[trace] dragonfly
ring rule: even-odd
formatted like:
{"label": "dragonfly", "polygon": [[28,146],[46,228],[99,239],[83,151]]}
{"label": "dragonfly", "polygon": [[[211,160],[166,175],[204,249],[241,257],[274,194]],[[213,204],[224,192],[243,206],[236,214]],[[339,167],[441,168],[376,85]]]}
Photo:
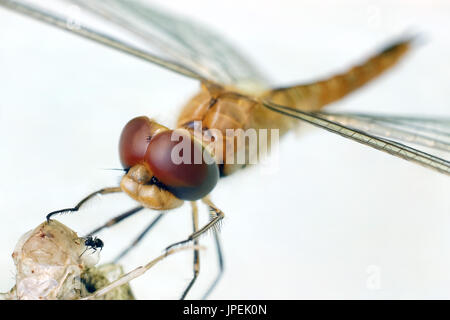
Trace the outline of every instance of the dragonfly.
{"label": "dragonfly", "polygon": [[[197,120],[202,123],[204,131],[215,129],[222,131],[231,128],[279,129],[281,136],[296,126],[296,122],[303,121],[325,130],[447,175],[450,173],[450,162],[443,157],[435,155],[434,151],[448,153],[449,147],[450,119],[338,112],[325,112],[322,108],[354,91],[397,63],[410,49],[414,40],[405,38],[388,45],[363,63],[345,72],[321,81],[285,87],[274,88],[255,66],[226,41],[202,26],[168,14],[137,1],[92,1],[76,0],[59,2],[76,6],[98,21],[119,30],[115,32],[101,30],[98,26],[91,27],[87,18],[85,22],[57,8],[49,9],[18,1],[0,0],[3,6],[141,59],[200,82],[201,91],[188,102],[178,118],[177,127],[186,129],[195,136],[194,124]],[[186,169],[195,176],[205,176],[200,182],[189,177],[179,185],[180,177],[186,178],[185,171],[173,166],[168,168],[156,162],[152,154],[166,154],[174,148],[167,139],[172,130],[146,117],[140,117],[131,120],[123,130],[120,145],[120,154],[125,173],[120,185],[99,190],[82,199],[75,207],[51,212],[48,218],[60,213],[77,211],[88,201],[97,195],[124,192],[141,204],[118,216],[90,233],[88,237],[118,223],[146,208],[165,211],[179,207],[186,201],[190,201],[192,207],[193,233],[188,238],[168,247],[193,242],[197,245],[200,236],[211,230],[215,239],[220,271],[206,293],[205,298],[219,282],[223,268],[223,260],[217,227],[226,215],[208,197],[219,180],[238,171],[248,165],[223,162],[227,155],[219,152],[210,155],[218,165],[203,164]],[[197,200],[204,202],[211,211],[211,221],[202,227],[198,227],[198,215]],[[198,251],[194,250],[193,277],[181,296],[185,298],[198,277],[199,267]],[[209,147],[203,136],[192,139],[194,146]],[[146,233],[164,216],[161,212],[149,226]],[[133,246],[124,251],[119,257],[123,257]],[[225,139],[222,144],[234,143],[235,138],[231,142]],[[140,142],[136,144],[128,143],[135,139]],[[122,33],[133,36],[124,39]]]}

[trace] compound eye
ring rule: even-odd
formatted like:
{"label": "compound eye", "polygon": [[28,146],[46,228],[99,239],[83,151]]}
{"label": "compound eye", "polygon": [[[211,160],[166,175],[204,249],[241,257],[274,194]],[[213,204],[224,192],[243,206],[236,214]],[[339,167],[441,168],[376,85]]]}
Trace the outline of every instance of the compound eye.
{"label": "compound eye", "polygon": [[131,120],[127,123],[122,131],[119,144],[119,148],[120,160],[124,168],[129,168],[139,163],[142,163],[149,143],[152,132],[152,127],[150,119],[144,116],[138,117]]}
{"label": "compound eye", "polygon": [[207,151],[205,153],[202,145],[194,140],[190,134],[182,130],[168,130],[154,136],[150,142],[145,157],[145,162],[150,168],[156,178],[165,185],[170,192],[180,199],[187,200],[198,200],[210,193],[217,183],[219,177],[219,173],[217,165]]}

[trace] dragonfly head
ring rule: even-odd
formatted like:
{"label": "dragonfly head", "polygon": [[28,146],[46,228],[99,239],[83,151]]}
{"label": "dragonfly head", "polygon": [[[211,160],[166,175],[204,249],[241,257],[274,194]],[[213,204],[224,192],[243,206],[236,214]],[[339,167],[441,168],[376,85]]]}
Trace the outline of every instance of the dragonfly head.
{"label": "dragonfly head", "polygon": [[128,122],[124,128],[121,135],[119,145],[120,160],[124,168],[128,170],[127,174],[122,178],[121,187],[124,192],[147,207],[159,210],[167,210],[180,206],[184,200],[194,201],[202,198],[211,192],[217,183],[219,176],[218,166],[210,155],[203,147],[187,130],[181,129],[171,130],[146,117],[137,117]]}

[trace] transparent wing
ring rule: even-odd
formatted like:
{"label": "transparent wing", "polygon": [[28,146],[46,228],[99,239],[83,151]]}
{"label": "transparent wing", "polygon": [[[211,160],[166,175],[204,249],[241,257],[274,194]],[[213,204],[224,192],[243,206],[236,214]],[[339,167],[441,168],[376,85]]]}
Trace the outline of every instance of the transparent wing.
{"label": "transparent wing", "polygon": [[46,0],[41,2],[26,0],[0,0],[0,4],[14,10],[73,33],[146,60],[186,76],[203,81],[207,80],[221,84],[238,86],[251,82],[263,87],[267,82],[247,60],[243,57],[229,44],[217,35],[205,28],[188,21],[154,9],[138,0]]}
{"label": "transparent wing", "polygon": [[[115,49],[129,54],[173,71],[186,76],[203,81],[206,79],[199,73],[179,63],[161,57],[137,46],[125,41],[120,40],[119,38],[97,30],[87,26],[75,19],[71,17],[71,13],[77,12],[76,7],[69,7],[65,6],[64,9],[69,12],[66,14],[59,14],[27,3],[10,0],[0,0],[0,5],[54,26],[65,30]],[[61,0],[60,5],[68,1]]]}
{"label": "transparent wing", "polygon": [[[373,116],[358,114],[311,113],[302,111],[292,108],[278,105],[268,101],[264,101],[263,105],[273,111],[301,120],[305,121],[313,125],[366,145],[376,149],[413,162],[445,174],[450,175],[450,162],[443,158],[411,147],[400,142],[410,139],[414,141],[410,143],[420,145],[429,144],[427,147],[435,150],[439,150],[448,155],[449,149],[448,144],[448,140],[441,141],[429,136],[422,137],[425,131],[429,133],[432,131],[440,137],[443,138],[447,135],[450,128],[448,120],[443,119],[404,117]],[[369,125],[374,118],[378,118],[378,124],[366,131],[365,126]],[[391,123],[402,123],[403,129],[399,128],[393,129]],[[413,130],[416,126],[420,128],[417,133]],[[378,133],[369,133],[374,131]],[[385,119],[384,122],[380,119]]]}
{"label": "transparent wing", "polygon": [[165,13],[149,6],[138,0],[105,0],[101,1],[83,0],[70,0],[84,9],[89,10],[121,26],[155,47],[164,53],[210,79],[222,84],[240,84],[248,82],[256,82],[263,85],[268,83],[256,68],[223,38],[209,29],[191,21]]}
{"label": "transparent wing", "polygon": [[450,152],[450,118],[436,118],[413,116],[380,115],[376,114],[352,113],[341,112],[337,113],[325,112],[315,113],[321,117],[364,132],[396,141],[415,145],[443,152]]}

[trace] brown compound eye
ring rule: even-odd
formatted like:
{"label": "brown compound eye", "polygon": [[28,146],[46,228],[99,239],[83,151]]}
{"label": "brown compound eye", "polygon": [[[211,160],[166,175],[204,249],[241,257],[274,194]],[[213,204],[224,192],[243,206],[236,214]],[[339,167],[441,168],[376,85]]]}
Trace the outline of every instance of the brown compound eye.
{"label": "brown compound eye", "polygon": [[155,135],[151,140],[149,144],[144,158],[145,162],[150,168],[156,178],[165,185],[170,192],[180,199],[187,200],[198,200],[210,193],[217,183],[219,176],[218,167],[208,152],[204,152],[202,145],[194,140],[188,133],[181,130],[168,130]]}
{"label": "brown compound eye", "polygon": [[119,150],[120,160],[124,168],[129,168],[139,163],[142,163],[150,140],[151,132],[151,122],[147,117],[141,116],[143,117],[138,117],[131,120],[127,123],[122,131],[119,143]]}
{"label": "brown compound eye", "polygon": [[142,163],[152,134],[152,123],[149,118],[142,116],[143,117],[138,117],[131,120],[127,123],[122,131],[119,144],[119,148],[120,160],[124,168],[129,168],[139,163]]}

